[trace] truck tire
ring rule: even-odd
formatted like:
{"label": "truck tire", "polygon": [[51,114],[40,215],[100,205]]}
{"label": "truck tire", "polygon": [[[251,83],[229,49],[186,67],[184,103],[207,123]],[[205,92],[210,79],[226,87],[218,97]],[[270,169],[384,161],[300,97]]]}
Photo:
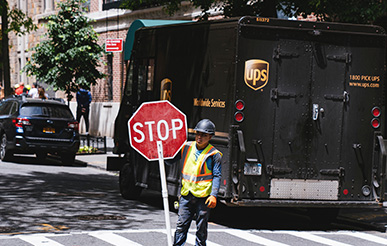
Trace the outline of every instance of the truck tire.
{"label": "truck tire", "polygon": [[0,146],[0,157],[1,161],[10,161],[12,159],[13,155],[8,149],[7,151],[7,140],[5,132],[2,136]]}
{"label": "truck tire", "polygon": [[119,176],[119,186],[121,195],[124,199],[129,200],[135,200],[139,198],[141,194],[142,188],[135,185],[135,179],[133,167],[128,163],[126,163],[122,168],[120,171]]}

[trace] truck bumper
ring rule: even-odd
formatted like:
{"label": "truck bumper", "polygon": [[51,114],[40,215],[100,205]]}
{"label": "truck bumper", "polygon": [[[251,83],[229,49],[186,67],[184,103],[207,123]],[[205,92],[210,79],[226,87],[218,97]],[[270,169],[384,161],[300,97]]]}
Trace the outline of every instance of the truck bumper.
{"label": "truck bumper", "polygon": [[383,202],[375,201],[309,201],[305,200],[303,201],[297,200],[299,201],[287,200],[272,200],[244,199],[239,201],[231,201],[221,200],[221,202],[228,206],[243,207],[303,207],[305,208],[310,207],[317,208],[315,207],[328,208],[379,208],[383,207]]}

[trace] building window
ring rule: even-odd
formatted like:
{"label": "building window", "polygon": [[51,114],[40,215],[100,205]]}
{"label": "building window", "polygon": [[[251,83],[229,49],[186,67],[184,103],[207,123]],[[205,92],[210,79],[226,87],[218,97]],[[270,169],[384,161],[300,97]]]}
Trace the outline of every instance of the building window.
{"label": "building window", "polygon": [[53,11],[55,6],[54,5],[54,0],[43,0],[44,6],[44,12],[49,12]]}
{"label": "building window", "polygon": [[107,60],[108,74],[107,89],[108,89],[107,93],[108,99],[109,101],[113,100],[113,56],[110,52],[107,56]]}
{"label": "building window", "polygon": [[88,0],[84,3],[82,3],[82,7],[84,7],[86,12],[89,13],[90,13],[90,0]]}
{"label": "building window", "polygon": [[103,0],[103,10],[116,9],[118,9],[121,4],[124,1],[122,0]]}

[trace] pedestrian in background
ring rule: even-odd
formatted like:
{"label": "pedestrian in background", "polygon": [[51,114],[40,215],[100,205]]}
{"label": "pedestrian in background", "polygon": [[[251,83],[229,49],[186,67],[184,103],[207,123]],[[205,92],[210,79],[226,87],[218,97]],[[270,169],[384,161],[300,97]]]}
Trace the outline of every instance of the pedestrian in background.
{"label": "pedestrian in background", "polygon": [[182,176],[181,185],[182,183],[181,195],[179,199],[179,204],[178,217],[174,240],[174,246],[184,245],[186,241],[189,228],[193,219],[196,219],[197,232],[196,233],[196,246],[202,246],[206,245],[209,214],[211,208],[215,208],[217,203],[217,197],[220,185],[221,177],[221,163],[222,153],[209,143],[215,132],[215,124],[208,119],[204,119],[199,121],[194,129],[196,132],[195,141],[186,143],[181,150],[182,170]]}
{"label": "pedestrian in background", "polygon": [[77,120],[79,123],[82,116],[83,116],[85,122],[86,128],[86,134],[88,134],[89,130],[89,112],[90,104],[92,100],[92,96],[90,92],[85,86],[81,86],[79,90],[76,94],[77,106]]}
{"label": "pedestrian in background", "polygon": [[45,89],[43,87],[39,87],[38,90],[38,98],[43,99],[48,99],[48,96],[46,92],[45,94]]}
{"label": "pedestrian in background", "polygon": [[29,91],[31,88],[31,86],[30,85],[26,85],[23,89],[23,91],[22,95],[24,96],[28,96]]}
{"label": "pedestrian in background", "polygon": [[38,88],[37,83],[33,83],[32,86],[33,87],[29,90],[28,95],[29,97],[33,98],[37,98],[38,96]]}

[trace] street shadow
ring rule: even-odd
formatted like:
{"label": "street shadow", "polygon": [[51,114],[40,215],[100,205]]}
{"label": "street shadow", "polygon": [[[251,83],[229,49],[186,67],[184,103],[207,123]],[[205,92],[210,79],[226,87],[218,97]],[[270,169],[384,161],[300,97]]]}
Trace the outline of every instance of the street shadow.
{"label": "street shadow", "polygon": [[[311,209],[292,207],[232,207],[227,206],[222,203],[218,202],[217,207],[211,211],[210,222],[216,225],[225,226],[229,228],[259,230],[289,230],[312,231],[352,230],[363,231],[367,231],[371,230],[385,232],[386,230],[387,213],[384,208],[377,209],[373,208],[367,209],[363,208],[355,209],[342,209],[335,212],[335,209]],[[138,200],[163,211],[163,201],[160,192],[150,191],[144,191]],[[177,201],[177,197],[169,196],[169,211],[176,214],[178,213],[174,206],[175,201]]]}
{"label": "street shadow", "polygon": [[[0,234],[14,234],[38,232],[57,232],[65,230],[81,231],[134,229],[152,226],[156,228],[163,228],[165,224],[163,214],[156,201],[156,206],[152,205],[151,198],[147,198],[147,193],[145,192],[144,201],[130,201],[122,199],[119,193],[118,178],[110,174],[105,174],[101,171],[95,169],[93,174],[85,171],[78,173],[81,169],[70,167],[63,167],[63,170],[57,173],[52,173],[41,171],[33,171],[26,174],[17,175],[0,173]],[[31,159],[17,158],[19,162],[16,164],[30,165],[35,164]]]}
{"label": "street shadow", "polygon": [[[0,174],[0,234],[14,234],[40,232],[81,231],[165,228],[165,220],[161,193],[157,192],[144,190],[138,200],[124,200],[119,193],[118,176],[104,171],[91,168],[82,168],[71,166],[63,166],[60,160],[50,157],[43,163],[38,163],[35,157],[17,156],[14,163],[10,169],[4,169]],[[327,223],[315,218],[311,219],[303,209],[291,208],[263,208],[241,207],[228,207],[219,202],[217,208],[212,211],[211,226],[222,226],[239,229],[278,230],[320,230],[324,231],[337,230],[379,230],[371,226],[375,224],[384,226],[386,219],[386,214],[384,210],[360,209],[346,210],[340,213],[337,219]],[[177,198],[169,196],[169,205],[172,228],[177,218],[177,213],[173,205]],[[17,168],[32,170],[15,174]],[[75,162],[80,165],[88,165],[78,160]],[[324,214],[318,218],[324,218]]]}
{"label": "street shadow", "polygon": [[73,164],[62,164],[60,156],[53,155],[49,154],[44,160],[37,159],[35,155],[15,154],[11,160],[10,161],[6,161],[4,162],[9,162],[26,165],[36,165],[57,166],[62,166],[83,167],[88,167],[87,162],[84,162],[76,159]]}
{"label": "street shadow", "polygon": [[372,230],[384,232],[387,219],[387,215],[384,209],[345,209],[341,209],[337,215],[333,216],[330,209],[316,209],[314,214],[310,210],[303,208],[289,207],[285,208],[259,207],[228,207],[221,203],[212,213],[211,220],[215,223],[229,227],[241,229],[276,230],[291,230],[314,231],[351,230],[364,231]]}

